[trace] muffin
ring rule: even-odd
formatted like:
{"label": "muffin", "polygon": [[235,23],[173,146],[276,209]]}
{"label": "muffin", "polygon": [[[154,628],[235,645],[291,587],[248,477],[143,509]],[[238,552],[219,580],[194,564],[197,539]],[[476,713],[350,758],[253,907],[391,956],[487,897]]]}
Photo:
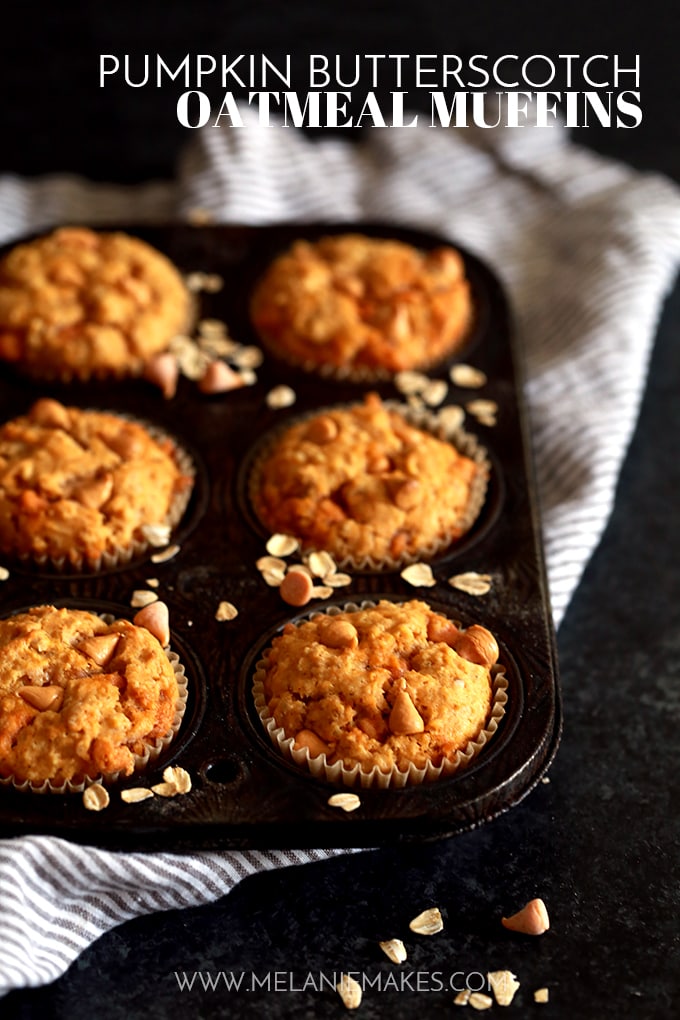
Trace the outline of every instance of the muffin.
{"label": "muffin", "polygon": [[275,743],[301,765],[315,764],[311,771],[349,783],[357,779],[388,785],[415,782],[449,773],[471,758],[496,728],[502,699],[495,699],[498,646],[490,632],[477,624],[464,631],[420,600],[398,603],[385,602],[317,616],[297,624],[287,623],[259,665],[256,680],[256,706]]}
{"label": "muffin", "polygon": [[113,565],[143,551],[146,546],[145,530],[150,526],[176,523],[187,504],[193,481],[187,458],[168,437],[155,437],[141,424],[113,414],[68,407],[47,398],[36,401],[28,414],[12,420],[0,427],[0,551],[17,557],[79,569]]}
{"label": "muffin", "polygon": [[0,775],[16,784],[26,783],[56,787],[102,776],[130,775],[161,740],[176,729],[180,697],[176,673],[160,643],[148,630],[121,619],[108,623],[98,615],[81,610],[61,609],[46,605],[0,620]]}
{"label": "muffin", "polygon": [[139,239],[122,233],[98,233],[82,227],[67,227],[15,247],[0,262],[0,358],[38,378],[63,380],[138,375],[148,360],[165,349],[175,335],[189,330],[192,320],[192,300],[179,272],[165,256]]}
{"label": "muffin", "polygon": [[409,423],[408,412],[384,405],[377,394],[370,393],[360,405],[326,410],[290,426],[264,449],[251,474],[251,499],[257,516],[270,532],[291,534],[300,540],[304,549],[328,550],[338,562],[361,567],[388,566],[433,554],[461,537],[471,526],[482,505],[489,470],[483,452],[471,437],[459,432],[453,439],[469,448],[469,456],[447,440]]}
{"label": "muffin", "polygon": [[275,354],[307,369],[321,369],[332,375],[367,377],[428,366],[455,351],[464,343],[472,317],[472,301],[461,255],[449,246],[424,252],[396,240],[377,239],[357,234],[323,237],[316,242],[296,241],[287,251],[275,259],[256,286],[251,303],[251,319],[264,344]]}

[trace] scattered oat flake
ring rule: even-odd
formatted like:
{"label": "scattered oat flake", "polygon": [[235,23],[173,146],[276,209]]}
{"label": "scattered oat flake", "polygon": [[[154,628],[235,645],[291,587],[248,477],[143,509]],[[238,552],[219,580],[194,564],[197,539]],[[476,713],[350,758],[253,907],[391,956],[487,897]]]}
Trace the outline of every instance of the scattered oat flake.
{"label": "scattered oat flake", "polygon": [[457,994],[454,999],[454,1004],[461,1006],[465,1006],[468,1005],[471,993],[469,989],[464,989]]}
{"label": "scattered oat flake", "polygon": [[215,221],[215,217],[212,212],[202,207],[193,207],[187,211],[186,218],[188,223],[194,226],[201,226],[213,224]]}
{"label": "scattered oat flake", "polygon": [[284,570],[280,570],[266,570],[262,571],[262,577],[266,584],[271,587],[279,587],[284,579],[285,574]]}
{"label": "scattered oat flake", "polygon": [[261,571],[270,570],[276,571],[277,570],[285,571],[287,565],[285,561],[279,557],[267,555],[259,558],[256,562],[257,569]]}
{"label": "scattered oat flake", "polygon": [[221,601],[215,613],[215,617],[216,621],[221,622],[230,621],[234,619],[238,616],[238,610],[230,601]]}
{"label": "scattered oat flake", "polygon": [[478,1011],[489,1009],[493,1004],[493,1000],[491,997],[478,992],[472,992],[469,997],[468,1004]]}
{"label": "scattered oat flake", "polygon": [[410,921],[409,927],[414,933],[424,935],[433,935],[444,929],[443,920],[439,908],[428,908]]}
{"label": "scattered oat flake", "polygon": [[299,547],[299,540],[293,536],[277,533],[270,537],[266,545],[267,552],[276,557],[283,557],[288,556],[297,551]]}
{"label": "scattered oat flake", "polygon": [[410,394],[407,398],[407,405],[411,408],[416,411],[422,410],[425,406],[424,399],[423,401],[422,397],[416,394]]}
{"label": "scattered oat flake", "polygon": [[137,803],[153,797],[154,795],[151,789],[141,787],[122,790],[120,795],[122,800],[127,803]]}
{"label": "scattered oat flake", "polygon": [[173,558],[180,550],[180,546],[175,544],[169,546],[163,551],[156,553],[151,556],[151,562],[158,564],[166,562]]}
{"label": "scattered oat flake", "polygon": [[500,971],[488,972],[487,977],[492,991],[498,1005],[502,1006],[506,1006],[510,1005],[520,985],[515,976],[510,970],[501,970]]}
{"label": "scattered oat flake", "polygon": [[156,592],[149,590],[134,590],[130,602],[131,607],[136,608],[142,608],[157,601],[159,596]]}
{"label": "scattered oat flake", "polygon": [[496,416],[492,415],[488,415],[478,414],[476,417],[476,421],[481,425],[491,428],[495,427],[497,424],[497,420]]}
{"label": "scattered oat flake", "polygon": [[439,379],[430,381],[421,395],[426,405],[433,407],[440,405],[446,397],[448,390],[448,385],[444,380]]}
{"label": "scattered oat flake", "polygon": [[490,574],[480,574],[473,571],[466,572],[449,577],[448,582],[453,588],[474,596],[481,596],[486,594],[490,591],[492,578]]}
{"label": "scattered oat flake", "polygon": [[5,581],[9,578],[10,574],[8,569],[0,565],[0,581]]}
{"label": "scattered oat flake", "polygon": [[328,599],[333,593],[333,588],[325,585],[318,586],[313,586],[310,597],[318,599]]}
{"label": "scattered oat flake", "polygon": [[454,431],[463,425],[465,417],[465,413],[462,407],[458,405],[450,405],[441,409],[438,413],[437,419],[440,425],[447,431]]}
{"label": "scattered oat flake", "polygon": [[159,796],[169,798],[176,796],[179,792],[174,783],[162,782],[151,787],[152,792]]}
{"label": "scattered oat flake", "polygon": [[231,357],[238,350],[240,345],[226,335],[219,334],[211,335],[200,335],[197,342],[201,352],[212,357]]}
{"label": "scattered oat flake", "polygon": [[93,811],[100,811],[106,808],[110,802],[110,798],[107,790],[101,784],[97,783],[87,787],[83,792],[82,797],[84,807],[88,810]]}
{"label": "scattered oat flake", "polygon": [[270,390],[265,399],[268,407],[272,409],[280,409],[288,407],[295,403],[296,399],[296,393],[292,388],[286,385],[279,385]]}
{"label": "scattered oat flake", "polygon": [[534,1001],[537,1003],[549,1003],[549,987],[542,987],[534,991]]}
{"label": "scattered oat flake", "polygon": [[213,273],[206,274],[203,274],[203,290],[209,293],[216,293],[221,291],[224,285],[224,280],[219,274]]}
{"label": "scattered oat flake", "polygon": [[158,588],[160,584],[159,578],[146,578],[145,583],[151,588]]}
{"label": "scattered oat flake", "polygon": [[337,568],[332,556],[328,552],[323,551],[310,553],[307,562],[312,575],[321,578],[334,574]]}
{"label": "scattered oat flake", "polygon": [[199,271],[195,271],[187,274],[185,277],[185,282],[187,289],[193,293],[197,293],[204,289],[205,274]]}
{"label": "scattered oat flake", "polygon": [[166,546],[168,544],[171,530],[170,525],[164,524],[147,524],[142,526],[141,530],[144,537],[151,546],[156,547]]}
{"label": "scattered oat flake", "polygon": [[402,940],[398,939],[392,939],[379,942],[379,946],[390,960],[396,964],[404,963],[407,958],[407,952]]}
{"label": "scattered oat flake", "polygon": [[346,573],[334,572],[334,573],[327,575],[322,578],[324,585],[334,588],[343,587],[352,583],[352,577]]}
{"label": "scattered oat flake", "polygon": [[400,575],[406,582],[415,587],[431,587],[436,584],[436,580],[433,575],[431,565],[424,563],[418,562],[410,565],[403,569]]}
{"label": "scattered oat flake", "polygon": [[484,399],[477,399],[466,403],[465,407],[468,412],[474,416],[496,416],[499,407],[495,401]]}
{"label": "scattered oat flake", "polygon": [[340,996],[347,1009],[356,1009],[360,1005],[362,997],[362,991],[361,986],[357,981],[347,974],[341,974],[340,980],[336,986],[336,990]]}
{"label": "scattered oat flake", "polygon": [[450,370],[450,380],[457,386],[464,388],[479,388],[483,386],[487,383],[487,378],[484,372],[467,364],[461,363],[453,366]]}
{"label": "scattered oat flake", "polygon": [[540,780],[542,784],[550,784],[551,780],[549,776],[543,776]]}
{"label": "scattered oat flake", "polygon": [[188,771],[181,767],[177,766],[167,766],[163,773],[163,778],[165,782],[176,787],[177,793],[181,794],[185,794],[191,791],[192,786],[191,777]]}
{"label": "scattered oat flake", "polygon": [[414,371],[407,370],[396,373],[394,381],[396,387],[403,395],[411,395],[421,393],[427,388],[431,381],[427,375]]}
{"label": "scattered oat flake", "polygon": [[295,563],[288,566],[288,573],[293,573],[298,572],[304,574],[312,580],[313,575],[309,567],[304,563]]}
{"label": "scattered oat flake", "polygon": [[232,360],[236,366],[242,369],[256,369],[262,365],[264,358],[263,352],[257,346],[241,346],[234,351]]}
{"label": "scattered oat flake", "polygon": [[196,326],[199,334],[204,337],[217,336],[225,336],[229,333],[225,322],[221,320],[212,318],[200,319]]}
{"label": "scattered oat flake", "polygon": [[337,793],[329,797],[327,802],[330,807],[338,807],[347,812],[351,812],[360,807],[361,802],[358,795],[353,793]]}

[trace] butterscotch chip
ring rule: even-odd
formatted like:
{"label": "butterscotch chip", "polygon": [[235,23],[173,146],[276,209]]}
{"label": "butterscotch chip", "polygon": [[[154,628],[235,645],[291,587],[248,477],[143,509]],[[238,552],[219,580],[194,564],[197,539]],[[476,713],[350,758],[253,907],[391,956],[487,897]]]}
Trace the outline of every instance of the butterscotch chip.
{"label": "butterscotch chip", "polygon": [[98,233],[85,228],[62,228],[46,236],[14,247],[0,262],[0,357],[37,377],[62,379],[136,375],[142,372],[145,362],[167,348],[172,336],[189,328],[192,315],[190,294],[179,272],[164,255],[139,239],[122,233]]}
{"label": "butterscotch chip", "polygon": [[194,480],[180,468],[178,451],[170,439],[156,439],[140,424],[108,413],[68,408],[54,401],[38,401],[27,415],[13,419],[0,427],[0,550],[23,557],[65,560],[79,568],[84,565],[98,567],[103,556],[120,556],[140,543],[155,543],[158,532],[167,544],[171,526],[165,522],[187,498]]}
{"label": "butterscotch chip", "polygon": [[[157,641],[146,630],[121,619],[108,624],[97,615],[84,611],[42,606],[0,621],[0,774],[20,781],[61,783],[75,779],[115,773],[132,774],[137,757],[157,739],[171,732],[178,699],[177,679],[170,663]],[[52,700],[55,687],[61,696],[44,707],[36,707],[21,695],[27,685],[47,692]],[[91,653],[93,640],[113,638],[113,654],[99,662]]]}
{"label": "butterscotch chip", "polygon": [[349,769],[358,763],[365,772],[376,766],[382,771],[439,765],[462,749],[484,729],[492,701],[491,668],[465,660],[452,645],[465,634],[421,601],[397,604],[382,602],[373,607],[330,614],[319,614],[298,624],[289,623],[274,641],[266,657],[262,684],[269,715],[297,746],[310,746],[306,735],[312,734],[316,754],[325,753],[329,765],[340,761]]}
{"label": "butterscotch chip", "polygon": [[385,369],[393,373],[428,365],[462,345],[471,317],[471,300],[462,257],[449,246],[423,252],[399,241],[371,238],[356,233],[322,238],[315,243],[299,240],[273,262],[256,287],[251,304],[252,321],[266,345],[286,359],[317,367]]}
{"label": "butterscotch chip", "polygon": [[[304,549],[324,550],[340,561],[387,560],[409,558],[457,540],[471,525],[478,507],[474,495],[486,477],[486,468],[461,452],[451,443],[409,423],[402,412],[386,407],[376,394],[369,394],[363,404],[323,412],[323,418],[337,424],[337,435],[321,446],[308,438],[311,421],[302,421],[288,427],[257,464],[251,484],[253,504],[259,518],[269,530],[297,536]],[[285,555],[267,545],[270,553]]]}

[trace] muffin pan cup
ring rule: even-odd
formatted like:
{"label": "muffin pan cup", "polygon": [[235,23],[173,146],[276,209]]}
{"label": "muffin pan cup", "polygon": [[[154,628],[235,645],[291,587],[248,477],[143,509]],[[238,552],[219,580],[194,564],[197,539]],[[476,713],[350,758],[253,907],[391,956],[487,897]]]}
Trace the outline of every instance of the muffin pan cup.
{"label": "muffin pan cup", "polygon": [[[0,405],[4,421],[26,412],[34,400],[45,395],[79,407],[101,407],[151,421],[190,452],[197,472],[190,504],[170,539],[181,547],[177,555],[160,564],[151,561],[152,550],[106,571],[75,574],[16,562],[0,554],[10,576],[0,584],[0,612],[3,616],[40,603],[70,605],[132,618],[131,593],[158,578],[157,593],[170,609],[171,644],[186,669],[189,701],[178,735],[143,774],[109,785],[111,804],[98,814],[86,811],[77,793],[39,797],[0,787],[0,836],[48,832],[83,843],[124,849],[181,851],[216,848],[335,846],[361,847],[441,837],[470,829],[512,807],[540,781],[555,753],[562,723],[555,651],[521,389],[507,303],[497,279],[483,263],[463,251],[473,291],[478,329],[456,356],[429,369],[430,377],[447,379],[453,361],[469,363],[485,372],[489,382],[479,390],[450,386],[446,403],[465,404],[480,397],[498,404],[496,427],[482,425],[469,413],[464,425],[487,451],[492,468],[485,506],[465,539],[433,556],[434,588],[413,588],[395,571],[355,572],[351,585],[298,611],[282,602],[277,589],[268,587],[254,564],[265,553],[263,533],[254,525],[243,467],[257,441],[272,428],[321,407],[358,402],[370,387],[385,399],[403,400],[391,381],[369,386],[324,379],[289,367],[267,354],[253,385],[215,396],[202,396],[195,383],[183,378],[172,401],[142,380],[41,385],[0,366]],[[404,600],[418,598],[465,626],[480,622],[497,636],[508,685],[508,703],[495,735],[466,768],[435,782],[395,789],[358,789],[362,805],[350,814],[328,805],[328,797],[342,788],[316,778],[277,754],[258,717],[251,694],[256,663],[281,626],[314,610],[381,598]],[[218,273],[226,281],[221,292],[200,294],[200,317],[222,319],[238,343],[258,344],[248,318],[248,295],[267,262],[296,238],[355,230],[433,248],[442,238],[385,224],[310,224],[272,227],[119,227],[150,242],[171,257],[183,272]],[[193,785],[190,794],[126,804],[119,797],[121,788],[158,783],[170,763],[189,770]],[[470,570],[493,575],[489,594],[476,598],[450,587],[447,578]],[[278,411],[267,407],[266,394],[282,382],[295,389],[296,404]],[[240,611],[234,621],[217,622],[214,612],[224,599]]]}

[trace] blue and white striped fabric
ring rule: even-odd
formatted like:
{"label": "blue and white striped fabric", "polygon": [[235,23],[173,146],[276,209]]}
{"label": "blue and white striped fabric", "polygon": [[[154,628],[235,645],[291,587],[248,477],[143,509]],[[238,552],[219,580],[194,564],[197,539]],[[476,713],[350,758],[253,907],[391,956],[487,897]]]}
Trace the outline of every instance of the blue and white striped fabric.
{"label": "blue and white striped fabric", "polygon": [[[259,127],[246,109],[244,129],[206,129],[192,140],[176,181],[133,188],[95,184],[63,176],[31,181],[0,177],[0,242],[62,222],[163,221],[202,207],[221,222],[266,223],[289,220],[388,220],[447,235],[487,260],[504,280],[514,305],[526,363],[526,387],[541,502],[550,590],[557,625],[602,533],[612,506],[617,477],[636,419],[657,319],[680,259],[680,193],[661,177],[639,174],[575,147],[561,128],[489,130],[373,129],[359,145],[340,139],[311,140],[293,129]],[[225,894],[243,877],[258,870],[324,859],[337,851],[234,852],[173,855],[119,854],[76,846],[54,838],[30,836],[0,842],[0,991],[52,981],[98,936],[116,924],[145,912],[201,904]]]}

